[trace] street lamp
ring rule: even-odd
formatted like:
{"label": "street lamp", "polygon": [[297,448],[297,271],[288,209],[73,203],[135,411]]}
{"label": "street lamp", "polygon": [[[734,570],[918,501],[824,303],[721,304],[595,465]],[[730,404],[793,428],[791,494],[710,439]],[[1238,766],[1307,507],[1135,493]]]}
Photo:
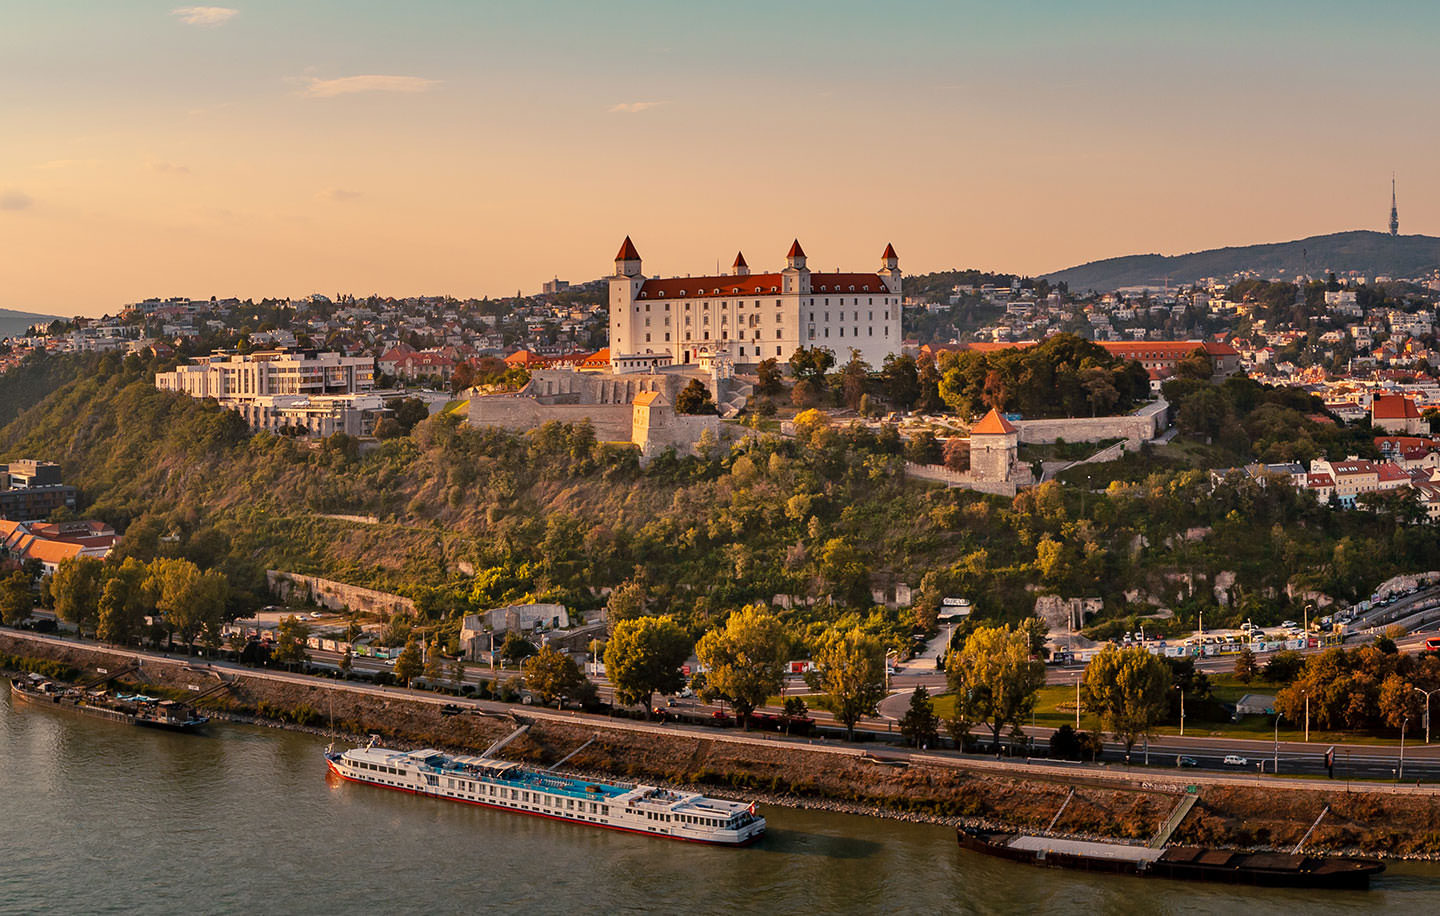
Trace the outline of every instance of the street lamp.
{"label": "street lamp", "polygon": [[1184,733],[1185,714],[1184,705],[1184,690],[1182,685],[1177,684],[1173,688],[1179,691],[1180,702],[1179,731],[1179,735],[1183,737]]}
{"label": "street lamp", "polygon": [[1277,711],[1274,726],[1275,730],[1274,737],[1274,744],[1272,770],[1273,774],[1278,775],[1278,724],[1283,715]]}
{"label": "street lamp", "polygon": [[1428,692],[1418,687],[1412,687],[1413,690],[1425,696],[1426,702],[1424,721],[1426,736],[1426,744],[1430,744],[1430,700],[1436,693],[1440,693],[1440,688]]}
{"label": "street lamp", "polygon": [[1400,749],[1398,766],[1397,771],[1397,782],[1403,781],[1404,777],[1403,773],[1405,732],[1408,726],[1408,715],[1402,718],[1402,726],[1400,740]]}

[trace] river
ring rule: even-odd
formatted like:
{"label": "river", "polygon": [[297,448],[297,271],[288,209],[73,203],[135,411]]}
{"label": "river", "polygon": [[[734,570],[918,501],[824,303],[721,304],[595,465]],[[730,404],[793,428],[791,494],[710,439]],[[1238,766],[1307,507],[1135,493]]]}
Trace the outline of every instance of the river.
{"label": "river", "polygon": [[13,705],[7,693],[0,700],[0,914],[69,913],[542,913],[1228,913],[1265,914],[1440,909],[1440,869],[1426,865],[1394,866],[1369,892],[1313,893],[1243,889],[1057,872],[1008,863],[960,851],[949,829],[837,814],[764,807],[771,833],[754,848],[735,850],[668,842],[340,783],[327,777],[321,755],[325,740],[307,734],[217,723],[206,736],[174,735],[94,721],[69,713]]}

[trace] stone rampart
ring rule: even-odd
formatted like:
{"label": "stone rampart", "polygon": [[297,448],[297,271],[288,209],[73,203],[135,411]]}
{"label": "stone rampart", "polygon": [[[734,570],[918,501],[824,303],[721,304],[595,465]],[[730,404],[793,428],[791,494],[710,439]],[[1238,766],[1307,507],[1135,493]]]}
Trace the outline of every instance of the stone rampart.
{"label": "stone rampart", "polygon": [[629,441],[631,437],[631,407],[629,403],[615,404],[544,404],[533,398],[513,395],[494,395],[472,399],[468,417],[473,426],[495,426],[518,432],[534,429],[547,422],[555,421],[570,424],[577,424],[589,420],[594,427],[597,439],[604,441]]}
{"label": "stone rampart", "polygon": [[354,611],[414,615],[416,611],[414,602],[409,598],[316,577],[274,570],[267,570],[267,583],[272,592],[283,600],[304,599],[333,610],[348,608]]}
{"label": "stone rampart", "polygon": [[1160,430],[1159,422],[1163,414],[1151,415],[1134,415],[1088,418],[1044,419],[1014,421],[1022,443],[1035,444],[1050,444],[1062,439],[1068,442],[1097,442],[1109,439],[1124,439],[1133,447],[1156,437]]}

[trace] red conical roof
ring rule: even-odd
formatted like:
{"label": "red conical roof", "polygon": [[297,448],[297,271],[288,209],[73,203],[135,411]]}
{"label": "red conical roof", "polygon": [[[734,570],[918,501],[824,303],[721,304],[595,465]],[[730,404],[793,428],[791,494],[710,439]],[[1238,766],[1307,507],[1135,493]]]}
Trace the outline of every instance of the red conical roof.
{"label": "red conical roof", "polygon": [[787,254],[787,258],[802,257],[802,258],[806,256],[797,239],[793,243]]}
{"label": "red conical roof", "polygon": [[743,256],[743,252],[737,252],[737,255],[732,267],[738,268],[743,267],[749,267]]}
{"label": "red conical roof", "polygon": [[980,422],[970,429],[971,436],[980,435],[999,435],[1015,433],[1017,429],[999,413],[998,409],[992,408]]}
{"label": "red conical roof", "polygon": [[890,259],[898,259],[898,256],[895,251],[892,244],[887,243],[887,246],[881,258],[886,260]]}
{"label": "red conical roof", "polygon": [[615,258],[616,261],[637,260],[641,259],[628,234]]}

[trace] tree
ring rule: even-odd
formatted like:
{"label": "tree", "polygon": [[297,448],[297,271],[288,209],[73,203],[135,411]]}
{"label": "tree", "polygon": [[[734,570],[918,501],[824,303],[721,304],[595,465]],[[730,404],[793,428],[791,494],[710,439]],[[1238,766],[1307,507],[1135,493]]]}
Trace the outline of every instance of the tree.
{"label": "tree", "polygon": [[685,679],[681,669],[692,648],[691,640],[671,618],[643,616],[617,622],[604,652],[604,663],[618,700],[626,705],[642,703],[648,719],[654,692],[672,693],[684,687]]}
{"label": "tree", "polygon": [[1212,361],[1205,349],[1198,348],[1177,361],[1174,371],[1175,377],[1183,379],[1208,380],[1213,376],[1214,370]]}
{"label": "tree", "polygon": [[848,738],[853,740],[855,725],[862,716],[874,714],[876,706],[885,693],[884,647],[880,640],[855,627],[847,631],[829,629],[820,639],[813,654],[815,669],[805,675],[809,687],[827,695],[830,710],[846,728]]}
{"label": "tree", "polygon": [[835,355],[831,350],[819,347],[799,347],[788,360],[794,377],[802,381],[807,381],[817,385],[823,381],[825,375],[835,363]]}
{"label": "tree", "polygon": [[950,470],[962,473],[970,471],[970,440],[955,435],[945,442],[942,453],[944,466]]}
{"label": "tree", "polygon": [[675,401],[675,409],[677,413],[691,415],[712,415],[718,413],[709,389],[698,379],[692,379],[678,394]]}
{"label": "tree", "polygon": [[133,556],[127,558],[115,569],[104,585],[99,605],[98,638],[116,645],[127,644],[141,632],[145,617],[154,613],[155,595],[150,583],[150,573],[146,565]]}
{"label": "tree", "polygon": [[156,595],[155,608],[163,616],[172,632],[178,634],[187,651],[203,630],[218,630],[222,622],[229,591],[228,581],[222,572],[212,570],[202,573],[196,564],[180,558],[159,558],[150,565],[150,586]]}
{"label": "tree", "polygon": [[642,571],[637,571],[636,577],[625,581],[613,589],[607,600],[607,627],[612,633],[616,624],[621,621],[645,616],[648,602],[647,583]]}
{"label": "tree", "polygon": [[507,632],[499,653],[503,661],[510,663],[520,663],[537,653],[534,645],[517,631],[512,630]]}
{"label": "tree", "polygon": [[547,705],[558,702],[562,697],[582,699],[591,686],[576,663],[567,655],[547,645],[536,654],[525,661],[523,671],[526,685]]}
{"label": "tree", "polygon": [[1103,728],[1124,744],[1127,758],[1137,740],[1149,736],[1168,708],[1168,692],[1171,684],[1170,671],[1163,659],[1138,646],[1122,649],[1110,645],[1092,660],[1085,670],[1082,686],[1085,706],[1099,714]]}
{"label": "tree", "polygon": [[407,640],[400,654],[396,659],[394,667],[394,675],[402,686],[409,686],[415,678],[421,676],[423,669],[420,650],[415,638],[412,634]]}
{"label": "tree", "polygon": [[708,672],[707,684],[711,692],[730,701],[743,725],[748,726],[748,716],[770,696],[779,693],[784,682],[785,663],[788,657],[788,641],[782,623],[759,604],[747,606],[732,614],[723,628],[709,631],[701,639],[695,649],[698,659]]}
{"label": "tree", "polygon": [[440,679],[442,675],[442,661],[436,641],[432,640],[428,643],[426,650],[423,654],[424,658],[423,677],[432,682]]}
{"label": "tree", "polygon": [[456,657],[449,665],[449,679],[458,687],[464,687],[467,666],[463,658]]}
{"label": "tree", "polygon": [[309,661],[308,649],[306,644],[309,636],[309,626],[295,615],[290,615],[282,619],[277,630],[275,644],[271,651],[271,659],[276,662],[285,664],[288,670],[293,670],[294,665],[298,664],[302,665]]}
{"label": "tree", "polygon": [[928,747],[937,743],[939,735],[939,720],[934,711],[933,702],[930,698],[927,689],[922,685],[917,687],[912,696],[908,710],[900,720],[899,727],[901,734],[913,747]]}
{"label": "tree", "polygon": [[776,358],[773,357],[760,362],[757,367],[757,376],[758,384],[755,392],[763,396],[770,397],[777,395],[783,391],[783,375]]}
{"label": "tree", "polygon": [[1008,726],[1018,731],[1020,722],[1034,709],[1038,690],[1044,683],[1044,664],[1034,658],[1029,633],[1020,629],[1006,627],[980,627],[970,634],[960,651],[951,653],[947,668],[947,678],[956,697],[957,719],[961,725],[969,723],[984,724],[989,727],[998,755],[1001,730]]}
{"label": "tree", "polygon": [[898,410],[910,410],[919,399],[921,392],[917,365],[913,357],[902,354],[892,354],[885,359],[880,373],[883,393],[891,405]]}
{"label": "tree", "polygon": [[60,561],[50,580],[50,589],[54,599],[55,612],[60,619],[75,625],[82,635],[87,628],[92,627],[98,616],[98,604],[103,588],[104,566],[103,561],[92,557],[78,556]]}
{"label": "tree", "polygon": [[338,663],[338,667],[342,677],[348,679],[351,673],[353,666],[353,654],[350,648],[347,647]]}
{"label": "tree", "polygon": [[1235,676],[1244,684],[1248,684],[1258,676],[1259,670],[1255,654],[1250,647],[1244,646],[1236,658],[1234,669]]}
{"label": "tree", "polygon": [[0,581],[0,619],[8,626],[16,626],[30,616],[35,602],[32,587],[32,579],[22,570],[18,569]]}
{"label": "tree", "polygon": [[415,425],[429,416],[429,409],[422,399],[411,397],[406,397],[389,405],[393,410],[393,417],[400,427],[403,433],[408,434]]}

